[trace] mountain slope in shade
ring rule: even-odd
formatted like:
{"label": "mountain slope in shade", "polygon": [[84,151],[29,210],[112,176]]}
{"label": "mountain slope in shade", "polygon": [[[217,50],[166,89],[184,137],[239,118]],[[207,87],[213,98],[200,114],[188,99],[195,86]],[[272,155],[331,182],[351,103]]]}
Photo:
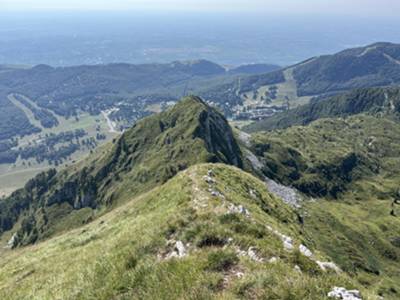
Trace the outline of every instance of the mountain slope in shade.
{"label": "mountain slope in shade", "polygon": [[248,65],[243,65],[230,69],[229,72],[233,74],[263,74],[279,70],[281,67],[277,65],[265,64],[246,64]]}
{"label": "mountain slope in shade", "polygon": [[358,88],[391,85],[400,83],[400,45],[388,43],[377,43],[369,46],[345,50],[336,54],[317,57],[309,60],[307,62],[294,67],[294,77],[297,82],[299,96],[312,95],[316,95],[330,92],[334,92]]}
{"label": "mountain slope in shade", "polygon": [[244,129],[250,132],[286,128],[295,125],[306,125],[320,118],[345,117],[362,113],[397,117],[400,112],[400,89],[396,87],[391,88],[375,88],[359,89],[340,95],[317,101],[313,101],[308,104],[286,112],[278,114],[264,120],[251,124]]}

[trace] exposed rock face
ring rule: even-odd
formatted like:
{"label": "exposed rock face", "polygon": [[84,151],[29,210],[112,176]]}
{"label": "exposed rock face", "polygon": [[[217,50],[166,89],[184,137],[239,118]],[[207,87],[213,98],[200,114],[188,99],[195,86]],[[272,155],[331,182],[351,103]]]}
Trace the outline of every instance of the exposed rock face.
{"label": "exposed rock face", "polygon": [[281,198],[285,203],[295,208],[300,208],[301,204],[300,204],[302,199],[299,193],[296,189],[280,184],[273,180],[266,178],[265,180],[268,188],[270,192]]}
{"label": "exposed rock face", "polygon": [[299,250],[304,256],[308,257],[312,257],[313,255],[313,254],[307,247],[302,244],[299,246]]}
{"label": "exposed rock face", "polygon": [[237,206],[233,204],[230,204],[228,210],[228,214],[233,214],[237,213],[238,214],[242,214],[246,216],[246,217],[250,217],[250,214],[248,210],[242,205]]}
{"label": "exposed rock face", "polygon": [[264,258],[261,257],[257,254],[256,249],[255,247],[249,247],[248,251],[242,250],[238,247],[236,249],[236,253],[240,256],[245,256],[249,257],[253,261],[261,263],[264,262]]}
{"label": "exposed rock face", "polygon": [[341,270],[335,263],[331,262],[322,262],[317,260],[316,262],[323,271],[333,270],[334,271],[337,273],[341,272]]}
{"label": "exposed rock face", "polygon": [[203,139],[205,142],[206,147],[209,152],[214,154],[216,161],[221,161],[241,168],[243,165],[240,148],[237,143],[232,130],[224,116],[205,104],[200,98],[193,97],[193,100],[204,104],[203,109],[199,115],[198,127],[194,130],[193,136]]}
{"label": "exposed rock face", "polygon": [[186,256],[187,252],[185,247],[181,241],[177,241],[175,247],[175,249],[179,257],[183,257]]}
{"label": "exposed rock face", "polygon": [[6,247],[11,249],[15,247],[17,243],[17,233],[14,233],[10,239],[7,243],[7,246]]}
{"label": "exposed rock face", "polygon": [[282,240],[283,246],[286,251],[291,251],[294,249],[293,240],[291,237],[287,236],[272,228],[272,227],[268,225],[265,227],[276,235]]}
{"label": "exposed rock face", "polygon": [[346,300],[360,300],[362,299],[361,294],[358,290],[346,290],[345,288],[341,287],[334,287],[331,292],[328,293],[328,297],[331,298]]}
{"label": "exposed rock face", "polygon": [[181,258],[186,256],[187,254],[187,250],[185,246],[182,241],[176,241],[173,250],[169,253],[167,254],[165,258],[167,259],[174,258]]}
{"label": "exposed rock face", "polygon": [[259,262],[263,262],[264,260],[264,259],[258,256],[256,252],[256,249],[253,247],[251,247],[249,248],[247,253],[250,258],[255,261]]}
{"label": "exposed rock face", "polygon": [[203,178],[206,183],[210,184],[214,184],[216,183],[212,177],[208,176],[204,176]]}

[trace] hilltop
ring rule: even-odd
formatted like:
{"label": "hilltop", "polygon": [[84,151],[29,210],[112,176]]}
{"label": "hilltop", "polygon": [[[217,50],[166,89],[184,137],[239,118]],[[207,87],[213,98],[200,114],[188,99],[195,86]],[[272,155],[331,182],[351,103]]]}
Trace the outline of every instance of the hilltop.
{"label": "hilltop", "polygon": [[0,202],[1,247],[0,256],[0,296],[12,299],[27,298],[166,299],[187,298],[328,299],[328,295],[340,291],[334,286],[352,290],[358,299],[398,299],[400,221],[398,217],[398,198],[400,135],[400,123],[389,114],[355,114],[344,118],[339,115],[314,121],[307,125],[249,135],[231,128],[221,113],[197,97],[187,97],[166,111],[143,119],[113,142],[99,149],[88,159],[60,172],[53,170],[38,176],[11,196]]}
{"label": "hilltop", "polygon": [[160,114],[151,116],[140,121],[127,131],[113,144],[99,149],[98,153],[79,165],[76,165],[59,172],[53,169],[29,181],[24,188],[15,192],[9,197],[0,202],[0,233],[11,230],[15,232],[13,246],[32,243],[56,232],[78,226],[90,220],[102,211],[165,182],[179,172],[197,163],[220,162],[242,167],[243,161],[240,149],[226,120],[219,112],[205,104],[199,97],[188,97],[172,108]]}

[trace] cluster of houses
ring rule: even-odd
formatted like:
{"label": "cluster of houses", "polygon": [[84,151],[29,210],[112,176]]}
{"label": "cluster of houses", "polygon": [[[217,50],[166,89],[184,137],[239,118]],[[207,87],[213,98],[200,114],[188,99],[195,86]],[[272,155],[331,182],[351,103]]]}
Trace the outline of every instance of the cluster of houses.
{"label": "cluster of houses", "polygon": [[285,105],[261,105],[247,106],[240,108],[237,109],[233,114],[233,119],[236,120],[261,120],[272,116],[277,113],[285,111],[289,108],[287,104],[283,104]]}

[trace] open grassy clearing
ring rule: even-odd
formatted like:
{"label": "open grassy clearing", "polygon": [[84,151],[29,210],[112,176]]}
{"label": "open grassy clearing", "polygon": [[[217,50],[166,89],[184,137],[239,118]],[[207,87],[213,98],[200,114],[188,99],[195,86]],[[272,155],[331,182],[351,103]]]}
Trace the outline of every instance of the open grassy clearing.
{"label": "open grassy clearing", "polygon": [[[30,123],[37,127],[41,129],[43,129],[43,128],[38,120],[35,119],[33,114],[32,111],[20,102],[11,94],[7,98],[17,107],[23,111],[29,120]],[[33,103],[32,101],[31,103]]]}
{"label": "open grassy clearing", "polygon": [[293,76],[294,68],[288,68],[283,71],[285,82],[271,85],[261,86],[257,91],[253,91],[245,93],[246,97],[241,96],[244,102],[244,106],[252,106],[265,105],[265,100],[262,99],[268,90],[273,87],[277,87],[277,91],[276,98],[269,105],[283,106],[284,105],[290,104],[290,108],[294,108],[308,103],[312,97],[308,96],[304,96],[300,97],[297,94],[297,85],[296,81]]}
{"label": "open grassy clearing", "polygon": [[[87,113],[80,113],[77,118],[72,118],[67,119],[61,116],[55,115],[59,122],[58,126],[51,128],[43,128],[40,124],[34,117],[31,111],[11,95],[8,97],[16,106],[21,108],[27,116],[32,124],[42,129],[40,133],[30,135],[20,138],[18,148],[39,142],[44,135],[52,133],[56,134],[67,131],[73,131],[77,129],[83,129],[89,134],[83,138],[95,137],[97,133],[106,134],[106,140],[97,141],[100,145],[106,143],[119,135],[110,131],[106,120],[102,115],[94,116]],[[46,162],[41,163],[37,163],[35,159],[25,160],[18,159],[15,164],[0,164],[0,197],[8,195],[13,191],[24,186],[27,181],[39,173],[53,167]],[[74,153],[69,160],[59,167],[60,168],[67,166],[74,162],[84,158],[90,153],[86,148]],[[23,97],[33,105],[37,107],[35,103],[28,98]],[[100,131],[95,130],[99,127]]]}

